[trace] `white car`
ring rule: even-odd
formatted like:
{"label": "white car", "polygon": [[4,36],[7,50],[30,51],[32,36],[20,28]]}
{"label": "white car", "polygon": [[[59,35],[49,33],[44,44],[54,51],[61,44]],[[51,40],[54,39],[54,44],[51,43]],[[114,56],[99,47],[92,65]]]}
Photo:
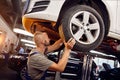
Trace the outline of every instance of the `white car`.
{"label": "white car", "polygon": [[28,31],[32,33],[33,33],[36,31],[44,31],[48,32],[50,38],[55,41],[55,40],[59,39],[59,37],[63,38],[67,41],[69,38],[73,37],[76,41],[76,43],[74,47],[74,50],[81,51],[88,51],[94,49],[100,45],[104,38],[104,37],[109,36],[116,39],[120,40],[120,0],[27,0],[26,5],[24,9],[22,20],[24,28]]}

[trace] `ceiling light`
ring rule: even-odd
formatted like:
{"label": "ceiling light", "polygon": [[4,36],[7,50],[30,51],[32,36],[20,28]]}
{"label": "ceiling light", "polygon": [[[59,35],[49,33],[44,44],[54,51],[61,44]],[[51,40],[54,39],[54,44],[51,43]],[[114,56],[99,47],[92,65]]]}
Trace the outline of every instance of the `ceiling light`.
{"label": "ceiling light", "polygon": [[17,33],[29,36],[33,37],[33,34],[30,33],[22,29],[16,28],[14,28],[13,31]]}
{"label": "ceiling light", "polygon": [[27,44],[24,45],[27,46],[34,48],[37,47],[35,45]]}
{"label": "ceiling light", "polygon": [[20,40],[23,42],[29,43],[32,44],[36,44],[34,42],[29,40],[23,39]]}
{"label": "ceiling light", "polygon": [[93,54],[101,55],[105,56],[116,57],[112,55],[107,55],[107,54],[97,51],[93,50],[89,51]]}

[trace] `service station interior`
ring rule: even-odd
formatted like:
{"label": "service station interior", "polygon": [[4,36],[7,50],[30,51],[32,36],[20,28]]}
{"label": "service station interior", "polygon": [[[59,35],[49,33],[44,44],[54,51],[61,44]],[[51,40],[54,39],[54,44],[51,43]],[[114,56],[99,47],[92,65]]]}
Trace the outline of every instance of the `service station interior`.
{"label": "service station interior", "polygon": [[[36,46],[33,40],[33,34],[25,30],[22,23],[22,18],[23,12],[22,14],[26,1],[27,0],[0,0],[0,80],[31,80],[27,77],[29,77],[29,75],[26,75],[27,71],[27,66],[26,68],[27,63],[27,59],[30,51],[34,48],[36,47]],[[115,47],[115,46],[119,46],[120,42],[120,40],[113,38],[112,38],[108,36],[104,36],[104,39],[98,47],[93,50],[92,50],[85,52],[75,51],[71,51],[67,65],[64,71],[63,72],[47,71],[46,80],[120,80],[120,64],[119,66],[120,58],[120,50],[116,50]],[[52,52],[47,55],[49,59],[54,60],[52,61],[58,62],[60,58],[62,55],[63,49],[59,49],[54,52]],[[22,50],[23,48],[23,52],[22,54],[19,52],[21,48]],[[51,41],[51,44],[55,42],[53,41]],[[86,1],[88,0],[84,0]]]}

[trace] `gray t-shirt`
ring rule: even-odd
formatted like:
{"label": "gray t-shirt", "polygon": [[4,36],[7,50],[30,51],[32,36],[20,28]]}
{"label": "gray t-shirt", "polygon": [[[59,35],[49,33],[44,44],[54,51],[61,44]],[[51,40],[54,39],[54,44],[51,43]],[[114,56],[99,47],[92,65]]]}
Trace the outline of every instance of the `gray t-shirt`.
{"label": "gray t-shirt", "polygon": [[[28,68],[28,72],[32,79],[35,80],[40,80],[40,79],[44,74],[46,70],[50,67],[51,64],[52,66],[53,61],[52,61],[48,59],[47,58],[44,54],[38,52],[38,53],[31,56],[29,56],[27,64]],[[33,53],[33,52],[32,51],[32,53]]]}

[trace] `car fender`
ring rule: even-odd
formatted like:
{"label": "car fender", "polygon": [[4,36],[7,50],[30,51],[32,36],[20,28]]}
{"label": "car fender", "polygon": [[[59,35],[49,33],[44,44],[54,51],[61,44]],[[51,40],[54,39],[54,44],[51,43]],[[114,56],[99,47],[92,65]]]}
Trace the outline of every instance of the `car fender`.
{"label": "car fender", "polygon": [[[65,1],[66,0],[60,0],[58,4],[58,1],[56,0],[50,0],[50,3],[48,4],[46,9],[42,11],[37,12],[33,12],[33,14],[31,11],[34,6],[35,2],[39,0],[32,0],[30,3],[29,7],[28,8],[27,13],[28,13],[30,14],[25,14],[24,17],[29,17],[27,18],[31,17],[29,18],[43,19],[47,20],[54,21],[56,22],[58,18],[60,11]],[[56,4],[57,4],[57,5],[56,6]]]}
{"label": "car fender", "polygon": [[[117,15],[116,14],[117,14],[117,9],[116,8],[117,8],[117,1],[116,0],[113,2],[113,1],[110,0],[102,0],[102,1],[105,5],[108,11],[109,17],[110,18],[110,29],[109,29],[109,33],[110,31],[115,32],[115,29],[117,25],[116,25],[116,17]],[[116,5],[116,6],[111,6],[111,5]],[[115,1],[116,1],[116,2]],[[109,34],[108,34],[109,35]]]}

